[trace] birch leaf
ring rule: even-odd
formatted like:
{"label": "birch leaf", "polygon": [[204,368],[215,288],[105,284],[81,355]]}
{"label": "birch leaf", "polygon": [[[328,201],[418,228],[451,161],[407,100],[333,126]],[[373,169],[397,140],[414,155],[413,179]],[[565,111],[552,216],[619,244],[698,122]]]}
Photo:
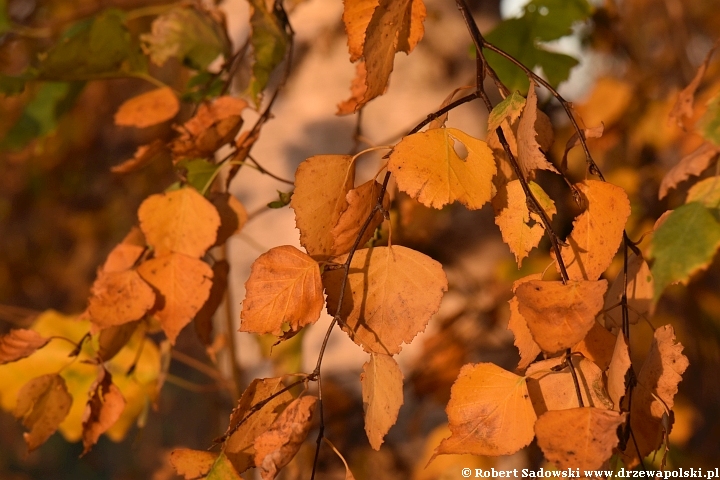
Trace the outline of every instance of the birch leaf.
{"label": "birch leaf", "polygon": [[29,356],[39,349],[45,346],[51,340],[42,336],[34,330],[24,329],[13,329],[7,334],[0,336],[0,365],[16,361]]}
{"label": "birch leaf", "polygon": [[115,124],[121,126],[131,126],[139,128],[144,128],[164,122],[171,119],[178,113],[180,106],[177,98],[170,87],[163,87],[139,95],[128,100],[121,104],[114,116]]}
{"label": "birch leaf", "polygon": [[23,425],[31,430],[23,434],[24,438],[30,452],[42,445],[57,429],[69,413],[73,400],[67,389],[64,379],[57,374],[48,374],[31,379],[20,389],[16,406],[14,412],[15,417],[23,419]]}
{"label": "birch leaf", "polygon": [[[331,232],[333,239],[333,252],[346,253],[350,251],[357,238],[359,231],[374,209],[382,186],[373,179],[349,191],[346,196],[347,207],[341,214],[337,223],[333,228]],[[376,228],[382,224],[384,216],[382,211],[375,211],[373,217],[358,244],[359,248],[363,246],[374,236]],[[382,206],[384,211],[390,211],[390,198],[387,192],[384,196]]]}
{"label": "birch leaf", "polygon": [[626,376],[631,364],[628,346],[623,333],[620,331],[618,335],[612,357],[607,372],[608,393],[614,404],[614,410],[620,411],[622,397],[626,394]]}
{"label": "birch leaf", "polygon": [[[541,349],[534,340],[524,317],[520,314],[517,297],[513,296],[509,301],[510,315],[507,328],[513,332],[514,338],[514,344],[518,349],[520,356],[520,360],[517,368],[523,370],[527,368],[537,357],[541,353]],[[541,279],[542,274],[532,274],[514,282],[512,289],[514,293],[518,286],[528,281]]]}
{"label": "birch leaf", "polygon": [[395,424],[400,407],[403,403],[403,375],[396,361],[389,355],[372,353],[369,361],[363,365],[363,372],[360,377],[362,389],[363,404],[366,433],[373,449],[379,450],[385,436],[391,427]]}
{"label": "birch leaf", "polygon": [[[654,287],[653,276],[645,260],[630,251],[628,260],[627,285],[628,320],[630,324],[636,324],[641,319],[647,319],[651,312]],[[625,286],[624,274],[622,270],[614,280],[606,296],[604,308],[604,316],[608,327],[613,326],[622,327],[622,309],[620,303]]]}
{"label": "birch leaf", "polygon": [[530,87],[528,91],[527,100],[518,124],[517,131],[518,162],[525,177],[530,178],[534,177],[534,171],[538,169],[548,170],[557,173],[559,173],[553,164],[550,163],[540,149],[541,147],[536,138],[538,134],[536,130],[536,122],[538,114],[537,107],[537,98],[534,81],[530,80]]}
{"label": "birch leaf", "polygon": [[488,120],[487,133],[489,135],[495,132],[498,127],[500,127],[504,120],[508,120],[511,125],[519,117],[526,103],[526,99],[516,91],[495,106],[489,115]]}
{"label": "birch leaf", "polygon": [[98,377],[90,390],[90,396],[83,415],[83,455],[87,454],[97,442],[100,436],[116,423],[126,406],[125,399],[116,385],[112,383],[112,375],[103,367],[99,367]]}
{"label": "birch leaf", "polygon": [[710,166],[717,157],[720,152],[720,147],[708,141],[702,144],[695,150],[681,159],[663,178],[659,190],[659,199],[663,199],[671,189],[675,188],[679,184],[692,176],[697,176]]}
{"label": "birch leaf", "polygon": [[104,328],[121,325],[141,319],[155,304],[155,294],[152,289],[141,277],[136,270],[125,270],[127,271],[106,273],[101,270],[92,287],[87,312],[92,322],[100,328]]}
{"label": "birch leaf", "polygon": [[214,452],[195,450],[184,448],[179,448],[173,450],[170,454],[170,461],[176,472],[187,480],[194,480],[204,476],[208,473],[218,457],[218,454]]}

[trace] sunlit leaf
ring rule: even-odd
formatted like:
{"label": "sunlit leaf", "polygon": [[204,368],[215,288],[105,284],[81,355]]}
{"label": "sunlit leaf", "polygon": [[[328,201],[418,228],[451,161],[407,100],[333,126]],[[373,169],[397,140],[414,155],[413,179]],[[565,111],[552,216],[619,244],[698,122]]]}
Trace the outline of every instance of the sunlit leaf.
{"label": "sunlit leaf", "polygon": [[360,377],[362,390],[365,430],[371,445],[375,450],[379,450],[385,436],[391,427],[395,424],[400,407],[403,403],[403,375],[396,361],[389,355],[372,353],[369,361],[363,365],[363,372]]}

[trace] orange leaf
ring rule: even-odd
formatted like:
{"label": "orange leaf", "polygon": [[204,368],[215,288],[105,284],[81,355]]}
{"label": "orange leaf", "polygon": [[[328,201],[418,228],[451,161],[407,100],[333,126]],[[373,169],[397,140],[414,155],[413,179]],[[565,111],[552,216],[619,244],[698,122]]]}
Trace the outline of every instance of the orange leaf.
{"label": "orange leaf", "polygon": [[350,98],[341,102],[337,106],[337,110],[336,115],[346,115],[351,114],[358,110],[363,104],[362,100],[367,90],[367,72],[365,62],[359,62],[356,66],[356,73],[351,82],[350,90],[351,94]]}
{"label": "orange leaf", "polygon": [[[350,190],[346,196],[347,208],[343,211],[331,232],[333,239],[333,251],[339,253],[347,253],[356,241],[359,231],[375,207],[382,185],[374,180],[370,180],[355,189]],[[383,212],[377,210],[357,246],[362,247],[373,237],[375,230],[384,220]],[[388,211],[390,207],[390,198],[386,193],[383,198],[383,210]]]}
{"label": "orange leaf", "polygon": [[268,430],[256,438],[254,443],[255,453],[255,464],[259,470],[263,480],[272,480],[276,478],[277,474],[296,454],[308,434],[318,397],[308,395],[295,400],[277,417]]}
{"label": "orange leaf", "polygon": [[237,471],[241,473],[250,468],[255,466],[254,460],[255,452],[254,443],[256,438],[268,429],[279,414],[293,399],[292,395],[286,391],[272,399],[252,414],[250,412],[257,405],[283,388],[282,378],[254,379],[242,395],[231,415],[228,430],[233,432],[228,439],[225,446],[225,453]]}
{"label": "orange leaf", "polygon": [[436,450],[434,457],[441,454],[506,455],[513,454],[531,442],[534,436],[533,426],[537,417],[529,397],[527,386],[524,378],[507,371],[491,363],[465,364],[451,390],[451,398],[446,409],[448,415],[451,436],[443,440]]}
{"label": "orange leaf", "polygon": [[706,141],[695,150],[681,159],[663,178],[659,190],[659,199],[663,199],[667,194],[669,190],[674,188],[679,184],[692,176],[698,176],[707,168],[708,168],[717,157],[720,152],[720,147],[710,142]]}
{"label": "orange leaf", "polygon": [[540,416],[535,425],[538,445],[542,450],[547,460],[556,464],[559,469],[598,469],[612,454],[613,448],[618,444],[617,427],[623,423],[626,415],[612,411],[589,407],[553,411],[549,411]]}
{"label": "orange leaf", "polygon": [[[443,292],[447,291],[447,280],[440,264],[424,254],[401,246],[357,250],[352,260],[340,315],[342,328],[353,340],[369,352],[395,354],[400,352],[402,343],[409,343],[418,333],[423,331],[432,315],[438,311]],[[326,287],[328,311],[331,315],[335,315],[338,305],[343,269],[326,271],[323,280]],[[345,261],[346,255],[335,260],[340,263]]]}
{"label": "orange leaf", "polygon": [[595,321],[592,327],[583,340],[579,342],[576,346],[572,348],[572,351],[582,353],[584,357],[596,363],[603,371],[607,369],[611,360],[615,346],[616,340],[616,336],[603,327],[596,321]]}
{"label": "orange leaf", "polygon": [[178,113],[180,105],[177,98],[170,87],[163,87],[142,94],[125,101],[119,108],[114,117],[115,124],[121,126],[131,126],[142,128],[158,124],[173,118]]}
{"label": "orange leaf", "polygon": [[587,180],[575,186],[584,194],[587,202],[587,209],[574,220],[572,233],[566,240],[569,246],[561,248],[561,254],[571,280],[597,280],[610,264],[620,244],[626,221],[630,214],[630,203],[624,190],[620,187],[604,182],[593,180]]}
{"label": "orange leaf", "polygon": [[345,155],[321,155],[308,158],[298,166],[295,176],[295,189],[290,205],[294,209],[297,227],[300,231],[300,242],[310,255],[319,259],[325,259],[334,254],[332,247],[333,239],[331,231],[338,221],[341,214],[347,207],[346,194],[354,185],[355,168],[351,156]]}
{"label": "orange leaf", "polygon": [[173,449],[170,455],[170,461],[176,472],[187,480],[193,480],[205,476],[210,470],[217,458],[219,454],[215,452],[201,451],[184,448]]}
{"label": "orange leaf", "polygon": [[391,427],[395,424],[400,407],[403,403],[403,375],[396,361],[389,355],[371,353],[370,360],[363,365],[363,372],[360,377],[362,389],[363,404],[366,433],[373,449],[379,450],[385,436]]}
{"label": "orange leaf", "polygon": [[614,404],[614,409],[620,412],[621,401],[626,391],[626,374],[631,365],[628,346],[623,334],[621,330],[618,335],[613,353],[607,372],[607,377],[608,393]]}
{"label": "orange leaf", "polygon": [[533,80],[531,79],[526,102],[517,127],[517,138],[518,162],[524,175],[530,178],[534,177],[534,171],[538,169],[548,170],[557,173],[559,173],[553,164],[550,163],[540,149],[541,147],[535,137],[539,134],[536,130],[536,121],[538,116],[537,103],[537,97]]}
{"label": "orange leaf", "polygon": [[271,333],[276,336],[283,335],[283,324],[287,322],[291,331],[296,331],[318,320],[324,303],[322,280],[318,263],[309,256],[292,246],[287,245],[273,248],[259,257],[252,266],[250,275],[245,285],[246,294],[241,315],[240,332]]}
{"label": "orange leaf", "polygon": [[155,314],[159,320],[169,340],[174,344],[176,338],[182,328],[188,324],[203,305],[209,296],[213,272],[207,264],[197,259],[178,253],[172,253],[146,261],[138,267],[138,271],[144,280],[154,287],[161,296],[161,307]]}
{"label": "orange leaf", "polygon": [[607,288],[607,281],[572,281],[567,284],[557,281],[532,280],[517,286],[516,293],[520,314],[524,317],[535,341],[545,352],[554,353],[573,346],[582,340],[595,323],[595,316],[602,310],[604,292]]}
{"label": "orange leaf", "polygon": [[379,0],[344,0],[343,20],[348,38],[348,44],[350,56],[350,62],[354,63],[362,57],[366,34],[366,31],[375,10],[379,4]]}
{"label": "orange leaf", "polygon": [[[446,204],[458,200],[470,209],[479,209],[495,194],[492,179],[496,172],[496,167],[492,152],[485,142],[474,138],[457,129],[449,128],[440,128],[418,133],[404,137],[393,149],[388,162],[388,169],[396,178],[399,188],[428,207],[441,208]],[[457,154],[456,148],[467,150],[463,158]]]}
{"label": "orange leaf", "polygon": [[112,375],[101,365],[98,372],[98,377],[90,389],[90,398],[87,403],[83,416],[82,426],[83,452],[81,456],[89,452],[93,445],[97,443],[100,436],[116,423],[125,407],[125,400],[118,388],[112,382]]}
{"label": "orange leaf", "polygon": [[[645,260],[631,252],[628,259],[627,284],[628,319],[630,324],[636,324],[641,319],[647,319],[651,314],[654,285],[652,274]],[[622,327],[622,309],[620,303],[625,287],[625,277],[622,270],[613,282],[607,294],[604,307],[605,313],[606,326]]]}
{"label": "orange leaf", "polygon": [[155,303],[155,294],[152,289],[141,277],[136,270],[126,270],[126,271],[107,273],[100,271],[92,287],[87,312],[91,321],[101,329],[112,326],[116,326],[141,319],[145,314]]}
{"label": "orange leaf", "polygon": [[45,442],[57,429],[69,412],[72,404],[72,397],[68,392],[64,379],[59,374],[49,374],[31,379],[20,389],[16,406],[14,412],[16,418],[23,418],[23,425],[31,430],[23,435],[29,451],[33,451]]}
{"label": "orange leaf", "polygon": [[[523,370],[527,368],[537,357],[541,353],[541,349],[534,340],[524,317],[520,314],[519,310],[517,297],[513,296],[509,301],[510,315],[507,328],[513,332],[514,338],[514,344],[518,349],[520,356],[520,360],[517,368]],[[542,274],[532,274],[514,282],[512,289],[514,293],[519,285],[531,280],[541,280]]]}
{"label": "orange leaf", "polygon": [[121,163],[110,168],[112,173],[123,174],[136,171],[148,165],[153,161],[159,158],[167,151],[165,144],[162,140],[157,139],[149,144],[138,147],[133,157],[133,158],[126,160]]}
{"label": "orange leaf", "polygon": [[31,355],[37,350],[45,346],[51,340],[42,336],[34,330],[22,329],[13,329],[7,334],[0,336],[0,365],[16,361]]}
{"label": "orange leaf", "polygon": [[108,273],[125,271],[131,269],[146,249],[146,244],[144,236],[138,227],[133,227],[130,231],[122,241],[122,242],[115,246],[108,256],[101,269],[104,272]]}
{"label": "orange leaf", "polygon": [[197,258],[201,257],[215,242],[220,222],[220,217],[215,207],[192,187],[187,187],[167,193],[152,195],[143,202],[138,211],[140,227],[145,235],[148,244],[155,248],[156,257],[174,252]]}

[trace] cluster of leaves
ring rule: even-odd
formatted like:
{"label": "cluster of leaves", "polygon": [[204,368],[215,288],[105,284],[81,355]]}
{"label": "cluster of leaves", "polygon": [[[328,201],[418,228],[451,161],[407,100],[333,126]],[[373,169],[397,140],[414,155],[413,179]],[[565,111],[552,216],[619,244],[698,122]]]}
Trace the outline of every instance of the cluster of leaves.
{"label": "cluster of leaves", "polygon": [[[464,1],[457,0],[476,48],[478,82],[470,95],[448,100],[387,152],[384,179],[355,184],[355,171],[360,155],[316,155],[305,160],[296,171],[293,196],[282,198],[294,211],[302,248],[279,246],[261,255],[252,266],[242,307],[240,331],[288,340],[319,319],[324,307],[333,318],[314,370],[287,384],[285,377],[255,379],[240,396],[216,453],[177,448],[170,459],[184,478],[235,479],[252,466],[270,480],[296,455],[311,429],[319,397],[306,393],[310,382],[320,383],[324,349],[336,323],[369,357],[361,375],[365,430],[372,448],[379,450],[403,403],[403,376],[394,356],[427,327],[449,285],[441,264],[423,253],[391,242],[391,231],[378,242],[375,230],[390,230],[391,178],[399,190],[426,207],[438,209],[457,201],[474,211],[491,202],[501,234],[519,265],[546,235],[558,276],[533,274],[514,282],[509,324],[521,357],[514,373],[491,363],[466,364],[453,385],[447,411],[451,435],[440,442],[434,454],[509,455],[536,439],[547,460],[562,468],[598,469],[615,458],[631,469],[668,439],[675,393],[688,363],[670,325],[656,328],[649,353],[638,373],[630,362],[630,326],[648,318],[665,288],[708,265],[720,243],[718,178],[699,181],[689,192],[687,203],[658,221],[652,244],[653,269],[624,230],[632,209],[624,189],[606,181],[589,153],[586,139],[602,135],[602,127],[586,128],[553,86],[565,79],[576,60],[547,50],[540,43],[563,37],[591,12],[588,2],[531,1],[520,18],[504,21],[486,38],[481,35]],[[28,429],[26,444],[33,451],[58,429],[70,440],[82,438],[86,454],[104,432],[118,439],[157,396],[167,369],[167,357],[180,331],[192,321],[204,344],[212,344],[212,320],[227,287],[228,264],[208,253],[242,228],[248,217],[242,205],[226,191],[268,121],[276,90],[253,127],[243,130],[242,114],[251,104],[225,93],[246,48],[231,55],[219,13],[194,6],[174,6],[155,18],[150,31],[135,38],[126,27],[133,14],[111,9],[77,24],[22,77],[1,78],[4,93],[16,93],[28,81],[44,81],[35,99],[61,113],[59,105],[73,94],[75,83],[118,75],[149,79],[159,87],[126,101],[115,114],[116,125],[143,128],[174,119],[183,101],[199,103],[168,144],[158,140],[139,148],[133,158],[113,169],[122,174],[169,154],[181,180],[141,203],[138,224],[100,266],[85,313],[71,321],[49,312],[31,330],[17,329],[0,338],[0,372],[16,380],[3,387],[3,408],[12,409]],[[397,51],[410,53],[422,38],[426,11],[422,0],[346,0],[344,14],[351,63],[359,60],[350,98],[338,105],[338,114],[352,114],[386,91]],[[273,72],[292,52],[292,30],[281,4],[252,1],[250,45],[254,54],[245,96],[258,107]],[[660,194],[706,169],[720,151],[717,124],[720,102],[714,99],[697,127],[707,141],[667,175]],[[582,210],[565,240],[554,232],[555,202],[535,180],[539,169],[563,178]],[[562,165],[553,165],[545,155],[555,144],[553,123],[538,107],[537,84],[548,90],[566,111],[577,132],[567,141]],[[486,141],[445,125],[446,114],[458,105],[482,99],[489,113]],[[174,57],[195,73],[184,92],[177,92],[148,75],[148,63],[161,64]],[[9,139],[18,146],[47,131],[31,102]],[[598,178],[573,181],[567,174],[567,153],[579,145],[586,154],[588,171]],[[691,117],[694,95],[711,56],[681,96],[674,118]],[[602,278],[621,247],[624,267],[611,284]],[[493,107],[483,86],[485,77],[493,79],[503,100]],[[159,347],[146,335],[159,332],[167,338]],[[30,368],[42,374],[28,381],[23,374]],[[229,146],[230,153],[219,159],[218,149]],[[296,397],[291,388],[302,384],[306,388]],[[548,81],[532,72],[541,66]],[[220,56],[222,66],[209,71]]]}

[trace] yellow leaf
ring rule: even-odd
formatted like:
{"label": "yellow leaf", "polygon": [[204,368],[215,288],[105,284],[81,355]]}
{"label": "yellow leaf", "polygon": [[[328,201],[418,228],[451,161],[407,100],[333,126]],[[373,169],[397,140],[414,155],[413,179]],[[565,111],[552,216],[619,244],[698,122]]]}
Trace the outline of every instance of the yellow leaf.
{"label": "yellow leaf", "polygon": [[447,424],[442,424],[433,429],[425,438],[422,454],[414,457],[420,459],[414,464],[412,480],[440,480],[457,478],[457,472],[462,471],[462,468],[470,468],[473,473],[476,469],[489,470],[497,465],[497,457],[470,455],[471,454],[457,455],[446,454],[433,458],[436,447],[443,439],[451,435]]}
{"label": "yellow leaf", "polygon": [[318,263],[309,256],[292,246],[285,245],[273,248],[259,257],[252,265],[250,275],[245,285],[246,295],[242,308],[240,332],[271,333],[276,336],[283,335],[283,324],[288,323],[292,331],[296,331],[318,320],[324,303],[322,280]]}
{"label": "yellow leaf", "polygon": [[355,170],[351,155],[321,155],[308,158],[298,166],[295,176],[295,189],[290,205],[294,209],[297,227],[300,231],[300,242],[310,255],[317,259],[325,259],[333,255],[331,230],[337,223],[341,214],[347,207],[346,195],[354,184]]}
{"label": "yellow leaf", "polygon": [[180,105],[177,98],[170,87],[163,87],[142,94],[125,101],[119,108],[114,117],[115,124],[121,126],[131,126],[142,128],[158,124],[173,118],[178,113]]}
{"label": "yellow leaf", "polygon": [[[343,330],[357,343],[367,351],[392,355],[400,352],[402,343],[409,343],[418,333],[423,331],[431,317],[439,308],[443,292],[447,291],[447,280],[440,264],[424,254],[402,246],[393,246],[358,250],[352,259],[340,317]],[[325,271],[323,282],[326,286],[328,313],[335,315],[338,305],[343,269]],[[335,262],[343,263],[347,256],[341,256]]]}
{"label": "yellow leaf", "polygon": [[360,377],[362,390],[365,430],[373,450],[379,450],[385,436],[391,427],[395,424],[400,407],[403,403],[403,375],[396,361],[389,355],[372,353],[369,361],[363,365],[363,372]]}
{"label": "yellow leaf", "polygon": [[[527,368],[537,357],[541,353],[541,349],[534,340],[524,317],[520,314],[517,297],[513,296],[509,301],[510,315],[507,328],[513,332],[514,338],[514,344],[518,349],[520,356],[520,360],[517,368],[523,370]],[[525,277],[514,282],[512,290],[514,293],[518,286],[528,281],[541,279],[542,274],[534,274]]]}
{"label": "yellow leaf", "polygon": [[[346,196],[347,207],[341,214],[336,225],[332,228],[333,246],[333,251],[339,253],[346,253],[350,251],[357,238],[359,231],[375,207],[382,185],[374,180],[371,180],[349,191]],[[358,244],[361,249],[373,236],[376,228],[384,221],[383,211],[376,211]],[[383,210],[388,211],[390,207],[390,198],[386,193],[383,198]]]}
{"label": "yellow leaf", "polygon": [[[458,200],[470,209],[479,209],[494,195],[492,179],[496,172],[496,167],[492,152],[485,142],[474,138],[457,129],[441,128],[409,135],[396,145],[389,159],[388,168],[394,175],[400,189],[427,206],[437,208]],[[466,148],[467,154],[463,159],[458,155],[456,148]],[[463,146],[456,145],[456,141]]]}
{"label": "yellow leaf", "polygon": [[538,134],[536,130],[536,121],[538,116],[537,103],[537,96],[535,90],[535,85],[531,78],[526,104],[520,117],[517,129],[517,139],[518,161],[524,176],[532,178],[535,170],[540,169],[548,170],[554,172],[559,173],[553,164],[550,163],[540,149],[541,147],[536,138]]}
{"label": "yellow leaf", "polygon": [[613,449],[618,443],[617,427],[625,421],[625,414],[591,407],[549,411],[540,416],[535,425],[538,445],[542,450],[547,460],[556,464],[560,470],[575,469],[579,468],[581,471],[600,468],[605,461],[612,455]]}
{"label": "yellow leaf", "polygon": [[60,424],[66,417],[70,410],[73,400],[72,396],[68,392],[64,379],[59,374],[47,374],[32,379],[20,389],[14,413],[15,417],[23,419],[23,425],[29,427],[31,431],[23,435],[30,453],[44,443],[57,429]]}
{"label": "yellow leaf", "polygon": [[575,185],[583,193],[587,202],[587,209],[574,220],[572,233],[565,241],[570,245],[561,248],[561,254],[571,280],[597,280],[610,264],[621,242],[626,221],[630,214],[630,203],[624,190],[617,186],[604,182],[593,180],[588,180]]}
{"label": "yellow leaf", "polygon": [[153,195],[147,198],[141,205],[138,211],[140,226],[150,246],[154,247],[156,256],[160,256],[173,252],[180,253],[191,257],[200,258],[215,242],[220,222],[220,217],[215,207],[192,187],[186,187],[171,192]]}
{"label": "yellow leaf", "polygon": [[534,436],[533,426],[537,417],[529,396],[525,378],[507,371],[491,363],[465,364],[451,390],[451,398],[446,410],[452,435],[441,442],[434,455],[446,454],[501,455],[513,454],[531,442]]}
{"label": "yellow leaf", "polygon": [[[654,290],[654,284],[651,271],[644,259],[630,252],[628,260],[627,277],[627,286],[628,320],[630,324],[636,324],[641,319],[648,319],[651,313]],[[607,294],[604,306],[606,326],[622,327],[622,310],[620,303],[625,287],[625,277],[622,269],[613,282]]]}
{"label": "yellow leaf", "polygon": [[0,365],[16,361],[29,356],[39,349],[45,346],[51,340],[42,336],[33,330],[23,329],[13,329],[7,334],[0,336]]}
{"label": "yellow leaf", "polygon": [[366,31],[375,10],[379,4],[379,0],[344,0],[343,20],[348,38],[348,44],[350,56],[350,62],[355,62],[360,59],[363,53],[363,46],[365,42]]}
{"label": "yellow leaf", "polygon": [[629,348],[621,330],[618,335],[612,357],[607,372],[608,395],[613,402],[615,411],[620,411],[621,401],[626,391],[626,375],[628,370],[631,366],[631,360],[629,354]]}
{"label": "yellow leaf", "polygon": [[89,452],[92,446],[96,444],[100,436],[116,423],[126,405],[125,400],[116,385],[112,383],[112,375],[101,365],[98,369],[98,375],[96,380],[90,388],[90,396],[83,414],[83,451],[81,456]]}
{"label": "yellow leaf", "polygon": [[106,273],[100,270],[97,278],[92,287],[87,312],[92,322],[100,328],[106,328],[112,326],[118,326],[130,322],[141,319],[145,314],[155,303],[155,295],[152,289],[141,277],[136,270],[125,270],[127,271]]}
{"label": "yellow leaf", "polygon": [[573,346],[582,340],[595,323],[595,317],[602,308],[604,294],[607,288],[607,281],[572,281],[567,284],[557,281],[532,280],[517,286],[516,293],[520,314],[524,317],[535,341],[545,352],[554,353]]}
{"label": "yellow leaf", "polygon": [[187,480],[192,480],[200,478],[208,473],[218,457],[218,453],[206,451],[201,451],[184,448],[173,449],[170,455],[170,461],[176,472]]}
{"label": "yellow leaf", "polygon": [[212,284],[213,273],[210,267],[203,261],[178,253],[171,253],[151,259],[138,266],[138,273],[161,294],[161,307],[155,314],[168,338],[173,344],[179,333],[192,319],[208,298]]}

